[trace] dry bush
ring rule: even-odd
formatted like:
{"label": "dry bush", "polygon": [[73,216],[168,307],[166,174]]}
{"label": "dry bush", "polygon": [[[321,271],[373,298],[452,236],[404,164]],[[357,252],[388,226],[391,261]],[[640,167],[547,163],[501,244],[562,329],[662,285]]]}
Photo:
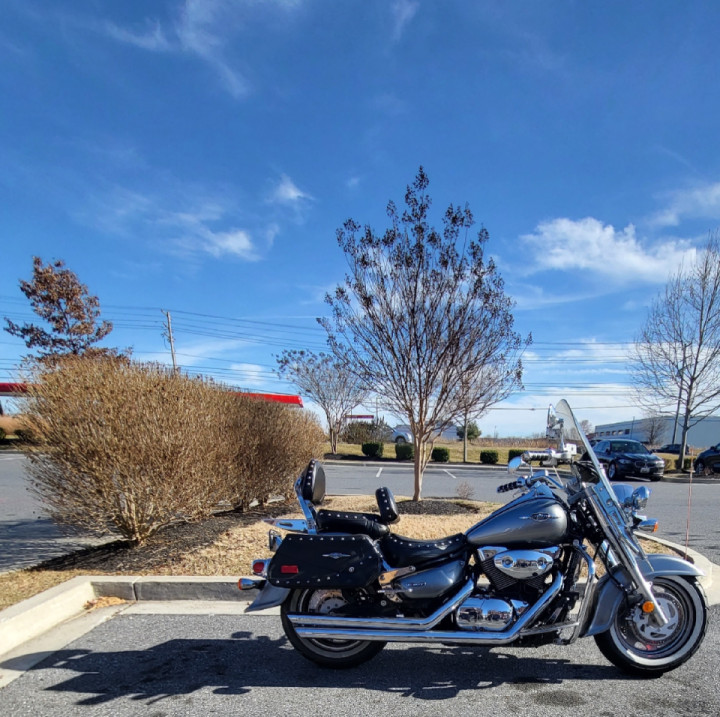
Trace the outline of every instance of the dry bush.
{"label": "dry bush", "polygon": [[[293,450],[289,443],[314,433],[306,416],[296,421],[291,409],[236,396],[220,386],[172,372],[164,367],[110,359],[72,358],[50,366],[36,366],[27,400],[26,420],[42,438],[41,448],[29,449],[31,483],[54,519],[96,532],[116,532],[139,544],[163,526],[173,522],[201,519],[222,507],[246,506],[252,498],[266,499],[281,482],[279,472],[284,469],[284,491],[317,445],[311,440]],[[258,453],[270,448],[263,434],[265,419],[278,442],[265,456]],[[290,425],[290,431],[281,435],[276,426]],[[306,432],[291,429],[297,422]]]}
{"label": "dry bush", "polygon": [[475,494],[475,490],[474,486],[467,481],[461,481],[457,486],[455,492],[456,497],[460,499],[467,500],[472,500]]}
{"label": "dry bush", "polygon": [[325,439],[324,433],[315,416],[291,407],[227,393],[223,397],[225,412],[230,421],[228,439],[223,447],[228,463],[233,469],[226,475],[226,492],[235,509],[246,510],[254,500],[264,505],[271,496],[290,497],[294,480],[311,458],[321,456]]}

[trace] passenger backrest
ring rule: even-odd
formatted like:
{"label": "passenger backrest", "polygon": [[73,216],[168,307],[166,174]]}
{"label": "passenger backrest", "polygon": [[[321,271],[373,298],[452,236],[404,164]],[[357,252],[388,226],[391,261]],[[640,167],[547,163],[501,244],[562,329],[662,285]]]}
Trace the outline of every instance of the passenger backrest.
{"label": "passenger backrest", "polygon": [[376,498],[381,518],[381,522],[385,524],[390,524],[396,522],[399,518],[398,508],[393,495],[389,488],[385,487],[381,487],[376,490]]}
{"label": "passenger backrest", "polygon": [[326,482],[324,470],[321,464],[313,458],[302,476],[302,493],[303,499],[315,505],[320,505],[324,501],[326,486]]}

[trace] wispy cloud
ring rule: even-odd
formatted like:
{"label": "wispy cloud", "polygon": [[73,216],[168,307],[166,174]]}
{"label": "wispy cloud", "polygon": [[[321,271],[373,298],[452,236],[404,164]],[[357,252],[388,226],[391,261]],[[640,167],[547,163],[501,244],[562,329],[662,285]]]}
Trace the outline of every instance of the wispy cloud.
{"label": "wispy cloud", "polygon": [[106,23],[102,28],[105,34],[115,40],[152,52],[166,52],[184,53],[196,57],[212,70],[228,93],[238,100],[246,96],[252,91],[252,85],[247,73],[248,60],[240,58],[242,43],[237,41],[240,34],[266,10],[275,9],[286,15],[301,5],[300,0],[278,0],[263,3],[256,0],[184,0],[173,18],[165,22],[149,17],[140,28],[127,28],[116,24]]}
{"label": "wispy cloud", "polygon": [[297,206],[306,201],[314,199],[311,195],[298,188],[294,181],[287,174],[282,174],[280,179],[273,188],[269,198],[269,202],[289,206]]}
{"label": "wispy cloud", "polygon": [[569,271],[584,270],[619,283],[633,282],[663,283],[683,260],[694,260],[696,251],[687,240],[667,239],[653,243],[640,241],[632,224],[620,230],[591,217],[578,220],[559,218],[540,223],[532,234],[523,235],[520,239],[535,253],[531,273],[549,269]]}
{"label": "wispy cloud", "polygon": [[149,51],[158,52],[168,52],[175,49],[172,42],[168,38],[159,22],[156,21],[147,23],[147,28],[143,30],[135,31],[124,28],[112,23],[105,23],[105,32],[112,38],[120,42],[130,44]]}
{"label": "wispy cloud", "polygon": [[678,226],[682,219],[689,218],[711,219],[716,220],[720,219],[720,182],[699,186],[689,189],[679,190],[666,195],[667,206],[651,218],[651,224],[661,227],[672,226]]}
{"label": "wispy cloud", "polygon": [[393,24],[392,36],[394,41],[400,40],[406,28],[415,16],[419,8],[419,2],[416,0],[396,0],[391,4],[391,9]]}

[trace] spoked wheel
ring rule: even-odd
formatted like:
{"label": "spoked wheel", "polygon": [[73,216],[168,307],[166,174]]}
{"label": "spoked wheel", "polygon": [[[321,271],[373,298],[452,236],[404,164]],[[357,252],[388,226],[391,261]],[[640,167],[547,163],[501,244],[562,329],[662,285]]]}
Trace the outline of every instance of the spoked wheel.
{"label": "spoked wheel", "polygon": [[624,605],[618,612],[613,624],[608,631],[595,636],[598,647],[607,659],[626,672],[640,676],[656,676],[676,668],[689,659],[698,649],[704,637],[707,625],[707,607],[701,587],[693,580],[687,580],[674,576],[656,577],[651,588],[669,623],[662,627],[654,626],[639,605],[633,606]]}
{"label": "spoked wheel", "polygon": [[306,589],[294,591],[281,607],[281,618],[284,631],[293,646],[306,658],[322,666],[334,668],[347,668],[356,666],[369,660],[382,650],[386,642],[333,639],[309,639],[298,636],[292,623],[287,619],[287,614],[309,613],[324,614],[332,614],[348,603],[340,590],[322,590]]}

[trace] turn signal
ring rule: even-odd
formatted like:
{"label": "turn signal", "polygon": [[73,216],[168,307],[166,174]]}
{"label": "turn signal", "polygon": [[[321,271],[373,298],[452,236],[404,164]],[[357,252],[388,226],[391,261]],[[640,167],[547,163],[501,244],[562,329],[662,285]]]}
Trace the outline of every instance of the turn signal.
{"label": "turn signal", "polygon": [[642,608],[643,612],[647,614],[651,613],[655,610],[655,606],[652,601],[647,601],[643,603]]}

